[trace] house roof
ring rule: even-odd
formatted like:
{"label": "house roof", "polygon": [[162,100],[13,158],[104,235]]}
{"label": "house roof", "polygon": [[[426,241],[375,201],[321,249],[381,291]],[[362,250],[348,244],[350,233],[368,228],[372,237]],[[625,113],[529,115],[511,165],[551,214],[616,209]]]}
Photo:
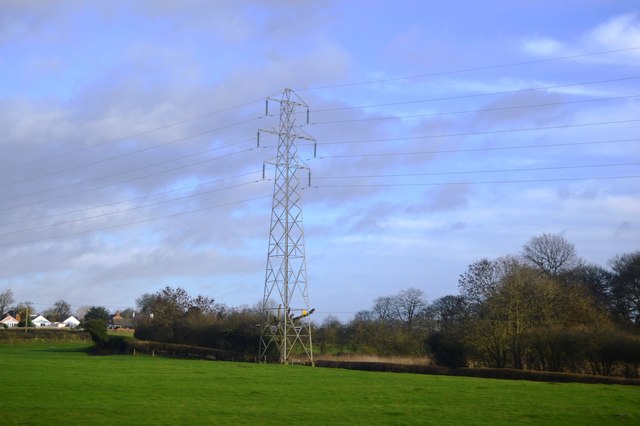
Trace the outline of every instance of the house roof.
{"label": "house roof", "polygon": [[50,321],[46,319],[46,318],[41,315],[38,315],[37,317],[31,320],[31,322],[43,322],[50,323]]}
{"label": "house roof", "polygon": [[71,323],[75,324],[79,324],[80,322],[78,319],[73,316],[70,316],[70,317],[63,321],[62,323],[67,324]]}
{"label": "house roof", "polygon": [[130,318],[124,318],[120,317],[120,319],[116,319],[114,318],[112,322],[114,326],[119,326],[125,328],[133,328],[134,326],[134,320]]}
{"label": "house roof", "polygon": [[14,316],[8,315],[6,317],[1,320],[0,319],[0,323],[8,324],[9,323],[14,322],[16,323],[20,322],[13,317]]}

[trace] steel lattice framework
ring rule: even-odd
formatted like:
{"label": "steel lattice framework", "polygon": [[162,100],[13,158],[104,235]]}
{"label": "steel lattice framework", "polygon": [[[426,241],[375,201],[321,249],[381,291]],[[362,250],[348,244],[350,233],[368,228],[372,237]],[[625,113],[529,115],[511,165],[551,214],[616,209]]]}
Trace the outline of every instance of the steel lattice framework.
{"label": "steel lattice framework", "polygon": [[262,309],[264,315],[261,330],[259,358],[262,362],[277,354],[280,363],[288,363],[291,352],[308,357],[313,365],[313,355],[310,323],[306,317],[314,311],[309,309],[308,289],[299,176],[301,172],[310,170],[298,156],[297,140],[316,141],[304,133],[296,123],[296,116],[306,112],[306,122],[308,123],[309,111],[307,105],[289,89],[285,89],[280,100],[267,98],[266,108],[268,116],[269,100],[279,102],[280,106],[280,120],[278,129],[258,131],[258,139],[261,131],[278,135],[278,145],[277,158],[267,162],[275,167],[275,171],[269,242]]}

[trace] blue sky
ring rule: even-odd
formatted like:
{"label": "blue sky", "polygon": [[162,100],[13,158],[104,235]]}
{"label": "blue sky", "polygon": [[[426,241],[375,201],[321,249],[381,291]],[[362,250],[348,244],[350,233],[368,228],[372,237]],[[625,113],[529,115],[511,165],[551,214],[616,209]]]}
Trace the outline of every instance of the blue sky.
{"label": "blue sky", "polygon": [[262,162],[275,156],[275,140],[266,138],[255,148],[256,129],[277,126],[276,106],[264,117],[264,99],[291,87],[311,108],[311,124],[303,129],[317,140],[317,159],[308,143],[299,149],[312,171],[312,186],[303,191],[309,293],[319,319],[331,314],[347,320],[375,299],[411,287],[422,289],[429,300],[457,292],[457,277],[476,259],[518,253],[527,239],[545,232],[562,234],[587,262],[605,266],[612,256],[640,249],[640,140],[640,9],[636,1],[434,1],[173,1],[85,2],[72,0],[51,2],[4,0],[0,10],[0,126],[1,130],[0,289],[12,288],[18,301],[30,301],[43,310],[62,297],[76,307],[101,304],[114,310],[134,305],[135,298],[168,285],[207,295],[231,306],[255,305],[263,294],[272,183],[262,179]]}

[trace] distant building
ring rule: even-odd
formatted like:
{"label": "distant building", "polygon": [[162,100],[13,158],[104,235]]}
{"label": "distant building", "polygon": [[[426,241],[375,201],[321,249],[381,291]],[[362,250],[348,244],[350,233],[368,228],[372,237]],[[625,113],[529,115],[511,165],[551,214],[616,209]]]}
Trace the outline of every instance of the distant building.
{"label": "distant building", "polygon": [[130,329],[134,328],[134,320],[131,318],[123,318],[118,311],[112,318],[111,320],[111,324],[114,329],[125,328]]}
{"label": "distant building", "polygon": [[73,316],[71,316],[62,322],[65,326],[66,327],[70,328],[74,328],[78,326],[80,323],[80,321]]}
{"label": "distant building", "polygon": [[15,327],[20,323],[17,319],[10,315],[7,315],[6,317],[1,320],[0,319],[0,323],[9,328]]}
{"label": "distant building", "polygon": [[32,327],[47,327],[51,325],[51,322],[41,315],[36,316],[31,322]]}

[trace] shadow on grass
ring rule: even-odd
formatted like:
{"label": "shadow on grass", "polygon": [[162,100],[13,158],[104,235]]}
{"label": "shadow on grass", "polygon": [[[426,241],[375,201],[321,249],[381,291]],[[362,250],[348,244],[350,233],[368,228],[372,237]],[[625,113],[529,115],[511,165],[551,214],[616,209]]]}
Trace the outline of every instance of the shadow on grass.
{"label": "shadow on grass", "polygon": [[63,346],[53,346],[37,348],[29,349],[25,350],[28,352],[37,352],[60,353],[82,353],[89,354],[94,347],[94,345],[84,345],[75,347]]}

